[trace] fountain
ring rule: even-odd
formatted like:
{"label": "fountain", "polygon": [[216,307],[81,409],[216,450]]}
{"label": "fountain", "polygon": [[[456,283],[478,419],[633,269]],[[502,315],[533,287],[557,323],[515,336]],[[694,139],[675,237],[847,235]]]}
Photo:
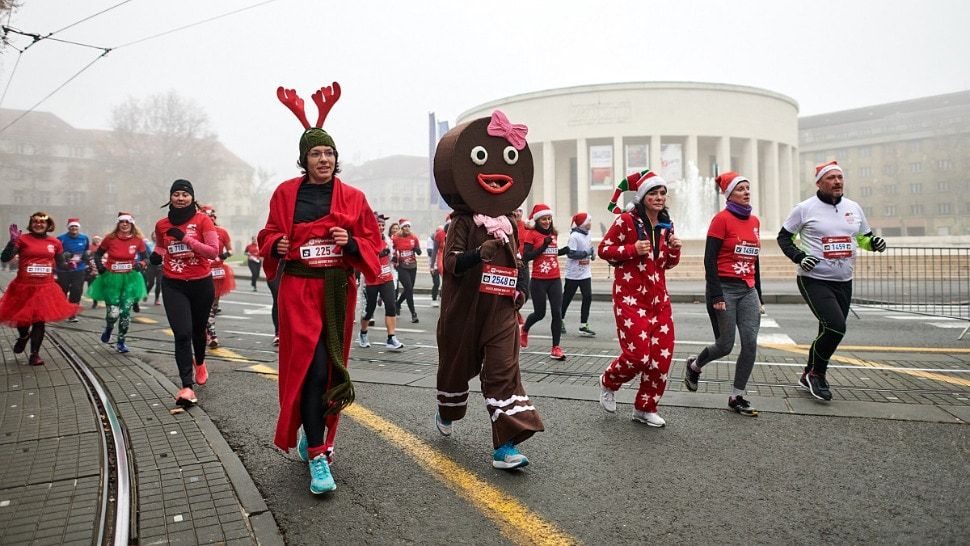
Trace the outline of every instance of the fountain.
{"label": "fountain", "polygon": [[668,205],[676,233],[683,239],[691,239],[702,240],[706,238],[707,230],[711,219],[721,207],[719,195],[713,178],[699,176],[699,170],[693,161],[689,161],[687,167],[687,176],[678,180],[668,180]]}

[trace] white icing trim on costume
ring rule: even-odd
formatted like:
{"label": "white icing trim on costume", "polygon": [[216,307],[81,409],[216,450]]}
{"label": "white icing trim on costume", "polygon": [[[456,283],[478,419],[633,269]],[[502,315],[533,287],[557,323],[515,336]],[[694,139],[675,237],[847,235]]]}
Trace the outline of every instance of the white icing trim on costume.
{"label": "white icing trim on costume", "polygon": [[531,406],[516,406],[509,410],[502,410],[500,409],[493,412],[491,418],[492,422],[497,421],[499,417],[503,414],[510,416],[525,411],[535,411],[535,407],[530,405]]}
{"label": "white icing trim on costume", "polygon": [[463,402],[449,403],[439,402],[438,403],[439,406],[452,407],[456,407],[465,406],[467,405],[467,401]]}
{"label": "white icing trim on costume", "polygon": [[529,401],[528,396],[519,395],[515,395],[505,400],[499,400],[492,398],[486,398],[486,405],[500,407],[506,406],[515,402],[525,402]]}
{"label": "white icing trim on costume", "polygon": [[465,392],[455,393],[447,392],[438,390],[437,393],[438,396],[451,397],[457,397],[467,395],[469,392],[469,390],[463,391]]}

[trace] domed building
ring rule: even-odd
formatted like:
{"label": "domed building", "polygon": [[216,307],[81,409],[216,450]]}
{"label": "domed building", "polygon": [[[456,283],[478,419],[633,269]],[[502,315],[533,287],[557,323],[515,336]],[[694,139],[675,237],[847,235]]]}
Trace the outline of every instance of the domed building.
{"label": "domed building", "polygon": [[535,176],[531,195],[526,204],[526,213],[539,201],[550,205],[554,209],[556,226],[566,230],[575,211],[589,211],[593,217],[593,235],[598,237],[614,216],[606,209],[618,180],[629,173],[650,167],[669,182],[671,215],[678,233],[684,238],[703,239],[710,219],[722,204],[712,179],[717,173],[735,169],[753,182],[752,206],[761,219],[763,233],[776,234],[791,207],[799,200],[798,173],[798,103],[791,98],[768,90],[736,85],[689,82],[635,82],[579,86],[522,94],[484,103],[459,114],[456,124],[490,115],[495,108],[504,111],[512,122],[529,125],[528,140],[535,159]]}

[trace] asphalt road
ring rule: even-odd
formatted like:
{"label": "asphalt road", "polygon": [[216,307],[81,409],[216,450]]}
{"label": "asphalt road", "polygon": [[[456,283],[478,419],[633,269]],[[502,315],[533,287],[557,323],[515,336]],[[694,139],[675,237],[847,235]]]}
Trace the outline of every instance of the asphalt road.
{"label": "asphalt road", "polygon": [[[525,514],[538,517],[569,538],[582,543],[966,543],[970,538],[970,427],[960,423],[816,415],[863,400],[877,408],[970,403],[970,388],[959,381],[970,378],[970,341],[955,339],[964,323],[860,309],[860,319],[851,318],[843,346],[877,346],[842,352],[883,368],[868,368],[848,364],[829,373],[838,398],[816,412],[765,411],[757,418],[740,417],[719,407],[730,388],[730,357],[704,371],[701,395],[683,394],[678,374],[684,358],[712,340],[707,315],[701,305],[674,304],[677,344],[668,400],[679,400],[676,406],[660,406],[669,426],[655,430],[629,421],[630,404],[621,404],[616,416],[605,414],[596,402],[596,376],[618,351],[608,303],[595,303],[590,325],[599,334],[594,338],[575,336],[580,302],[571,305],[562,344],[569,358],[563,364],[548,359],[549,318],[535,326],[522,359],[523,376],[535,400],[547,429],[521,447],[533,463],[521,472],[507,473],[490,468],[490,437],[485,411],[472,409],[451,438],[442,438],[433,427],[436,313],[425,296],[419,298],[419,325],[402,320],[398,336],[408,347],[402,354],[354,347],[350,364],[360,378],[356,406],[397,427],[420,449],[402,447],[360,414],[348,411],[341,422],[334,472],[339,489],[325,498],[309,495],[306,465],[271,445],[277,407],[276,384],[270,372],[276,365],[267,292],[257,293],[238,291],[225,298],[217,327],[224,348],[210,356],[210,382],[198,390],[201,404],[239,455],[265,497],[289,544],[350,543],[524,543],[543,533],[532,518],[498,517],[477,498],[484,486],[497,488]],[[807,403],[793,384],[804,358],[795,351],[762,347],[749,390],[755,405]],[[172,343],[162,307],[145,306],[129,339],[134,352],[174,379]],[[762,330],[766,346],[788,341],[807,345],[815,335],[816,324],[804,305],[772,305]],[[97,334],[102,312],[86,310],[78,327]],[[481,481],[469,491],[455,484],[468,475]],[[372,326],[371,342],[379,341],[384,332]],[[897,370],[952,370],[948,372],[902,372]]]}

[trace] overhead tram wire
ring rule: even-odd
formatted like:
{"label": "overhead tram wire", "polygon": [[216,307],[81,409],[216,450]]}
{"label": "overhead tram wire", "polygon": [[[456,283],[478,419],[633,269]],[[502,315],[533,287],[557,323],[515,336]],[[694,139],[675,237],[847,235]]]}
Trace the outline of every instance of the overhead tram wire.
{"label": "overhead tram wire", "polygon": [[97,16],[107,12],[128,3],[133,0],[124,0],[124,1],[109,7],[102,10],[73,23],[62,28],[54,31],[48,34],[45,38],[49,38],[49,37],[87,21]]}
{"label": "overhead tram wire", "polygon": [[[100,59],[113,50],[137,44],[210,22],[239,13],[279,1],[280,0],[265,0],[263,1],[189,24],[119,45],[112,48],[107,48],[52,38],[50,36],[64,29],[53,32],[43,37],[37,34],[32,34],[16,30],[7,26],[2,27],[5,32],[13,32],[34,38],[34,42],[25,47],[24,51],[35,43],[44,39],[49,39],[86,47],[100,49],[104,52],[89,63],[31,107],[6,125],[0,128],[0,134],[30,113]],[[108,10],[106,9],[85,19],[89,19]],[[112,9],[125,3],[123,2],[107,9]],[[81,22],[81,20],[67,27],[73,26]]]}

